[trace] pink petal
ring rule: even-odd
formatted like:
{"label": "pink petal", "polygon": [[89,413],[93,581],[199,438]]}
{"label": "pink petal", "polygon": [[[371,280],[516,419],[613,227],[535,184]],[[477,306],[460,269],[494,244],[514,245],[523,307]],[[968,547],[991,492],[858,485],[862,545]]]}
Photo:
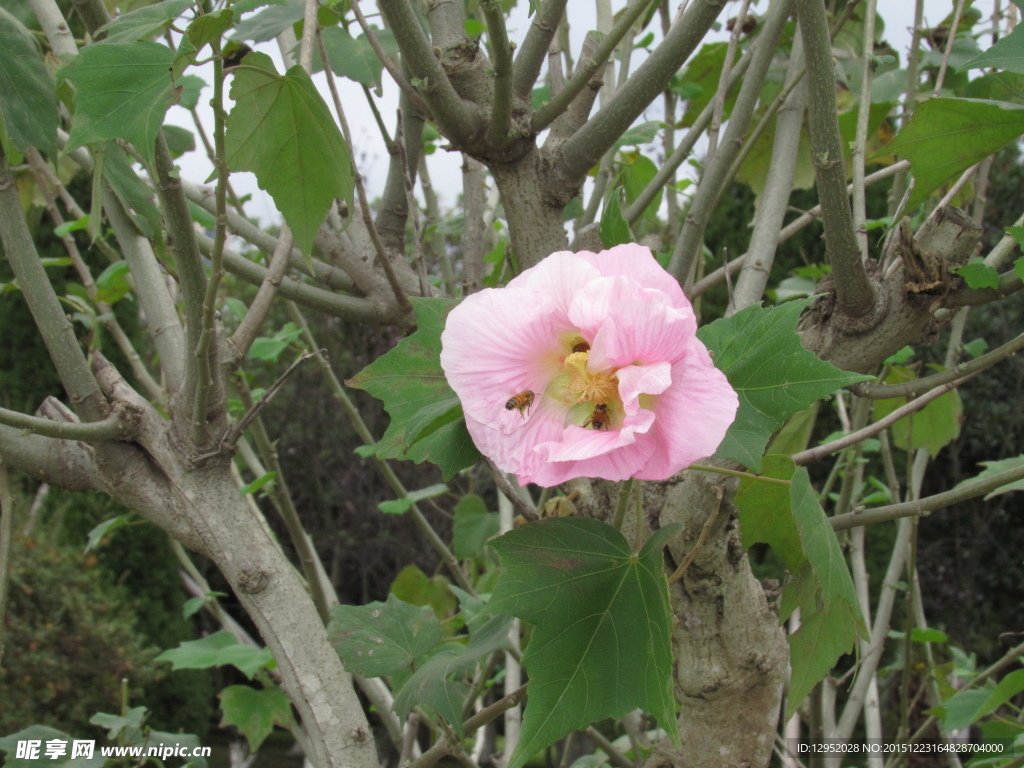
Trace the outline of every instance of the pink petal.
{"label": "pink petal", "polygon": [[692,338],[684,358],[671,367],[672,386],[657,397],[654,409],[657,418],[651,430],[636,441],[652,442],[653,448],[649,462],[633,477],[646,480],[664,480],[700,459],[712,455],[719,446],[734,418],[739,404],[738,397],[722,372],[715,368],[705,347],[698,339]]}
{"label": "pink petal", "polygon": [[662,291],[669,296],[672,306],[690,308],[690,302],[685,296],[677,280],[660,266],[647,247],[629,242],[595,254],[587,251],[578,252],[577,256],[585,260],[596,267],[603,276],[630,275],[644,287]]}
{"label": "pink petal", "polygon": [[565,417],[569,408],[549,398],[538,400],[530,416],[518,431],[508,434],[478,421],[467,414],[466,421],[468,430],[480,452],[491,459],[501,470],[529,478],[540,472],[545,464],[544,458],[534,450],[534,446],[560,439],[564,429]]}
{"label": "pink petal", "polygon": [[620,429],[597,430],[574,425],[566,426],[560,440],[537,445],[534,450],[548,461],[560,462],[585,460],[606,454],[619,448],[634,443],[637,439],[636,435],[647,432],[655,418],[653,412],[641,410],[638,414],[627,416]]}
{"label": "pink petal", "polygon": [[669,297],[662,291],[646,288],[629,276],[598,278],[577,294],[568,315],[586,337],[591,339],[591,358],[588,367],[595,372],[610,367],[619,367],[636,363],[675,362],[683,356],[688,341],[696,332],[696,322],[691,309],[671,307]]}
{"label": "pink petal", "polygon": [[536,404],[524,420],[518,412],[505,410],[506,401],[527,389],[539,400],[551,380],[562,372],[563,346],[553,325],[556,312],[553,301],[546,295],[530,290],[506,290],[486,289],[468,297],[451,311],[441,336],[442,348],[440,362],[450,385],[460,399],[465,413],[481,423],[512,430],[529,421]]}
{"label": "pink petal", "polygon": [[617,371],[617,375],[619,383],[619,395],[622,400],[625,413],[629,415],[636,414],[639,409],[639,394],[659,395],[672,385],[671,366],[667,361],[643,366],[628,366]]}
{"label": "pink petal", "polygon": [[567,330],[573,327],[568,319],[569,309],[575,295],[589,283],[600,276],[598,269],[574,253],[567,251],[561,251],[550,255],[509,282],[506,289],[528,289],[550,297],[557,313],[555,321],[559,331]]}

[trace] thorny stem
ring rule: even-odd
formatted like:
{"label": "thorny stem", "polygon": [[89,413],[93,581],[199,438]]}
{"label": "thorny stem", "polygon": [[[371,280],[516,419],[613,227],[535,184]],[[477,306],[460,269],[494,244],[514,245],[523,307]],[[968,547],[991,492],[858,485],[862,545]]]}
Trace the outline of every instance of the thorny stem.
{"label": "thorny stem", "polygon": [[215,334],[215,315],[218,289],[224,274],[223,255],[227,232],[227,222],[226,199],[229,170],[225,161],[225,115],[223,99],[224,74],[223,59],[220,54],[220,41],[215,39],[211,43],[214,55],[213,97],[211,101],[214,118],[214,136],[215,152],[213,161],[218,174],[215,192],[215,203],[216,207],[214,241],[210,255],[211,271],[202,306],[202,328],[195,353],[196,357],[197,375],[192,417],[192,437],[196,446],[205,444],[207,428],[207,414],[210,390],[214,383],[210,350]]}
{"label": "thorny stem", "polygon": [[824,5],[820,0],[802,0],[799,11],[799,27],[804,46],[808,72],[808,129],[810,136],[812,157],[819,189],[826,246],[835,279],[837,306],[842,314],[856,318],[866,316],[875,309],[875,288],[867,274],[854,229],[852,214],[846,191],[845,169],[837,116],[834,66]]}

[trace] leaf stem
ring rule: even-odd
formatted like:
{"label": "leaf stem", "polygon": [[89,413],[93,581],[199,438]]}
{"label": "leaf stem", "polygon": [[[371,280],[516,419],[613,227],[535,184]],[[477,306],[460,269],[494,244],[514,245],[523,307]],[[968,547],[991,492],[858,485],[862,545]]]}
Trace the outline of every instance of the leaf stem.
{"label": "leaf stem", "polygon": [[689,469],[701,471],[764,482],[786,485],[790,485],[792,481],[775,478],[772,478],[742,471],[716,467],[708,465],[692,464]]}
{"label": "leaf stem", "polygon": [[630,493],[634,480],[630,479],[625,481],[620,485],[618,498],[613,520],[613,526],[620,531],[629,505]]}

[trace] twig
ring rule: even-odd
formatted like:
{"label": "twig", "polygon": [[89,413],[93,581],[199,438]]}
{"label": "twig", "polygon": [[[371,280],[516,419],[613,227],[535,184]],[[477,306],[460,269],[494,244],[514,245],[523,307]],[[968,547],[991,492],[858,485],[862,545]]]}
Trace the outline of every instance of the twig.
{"label": "twig", "polygon": [[864,183],[867,136],[870,115],[876,11],[876,0],[867,0],[867,5],[864,11],[860,94],[855,139],[852,149],[853,219],[854,228],[863,261],[868,258],[868,241],[866,225],[866,192]]}
{"label": "twig", "polygon": [[[513,67],[513,77],[514,93],[519,97],[525,99],[530,96],[531,90],[539,75],[545,57],[548,53],[566,6],[568,0],[544,0],[538,13],[536,13],[516,56]],[[556,92],[552,82],[552,93]]]}
{"label": "twig", "polygon": [[284,275],[287,270],[290,254],[293,244],[293,237],[290,229],[285,223],[281,229],[278,240],[278,247],[270,261],[266,276],[244,317],[230,339],[230,343],[239,362],[246,355],[268,314],[281,285]]}
{"label": "twig", "polygon": [[532,130],[538,133],[549,125],[568,108],[570,104],[607,60],[621,40],[653,0],[632,0],[613,28],[599,45],[593,56],[585,63],[581,62],[561,91],[535,113],[532,120]]}
{"label": "twig", "polygon": [[375,54],[401,90],[425,117],[432,119],[431,109],[419,93],[403,76],[394,62],[383,49],[361,11],[359,5],[359,0],[354,0],[350,4],[358,23]]}
{"label": "twig", "polygon": [[849,389],[860,397],[871,399],[888,399],[896,397],[915,397],[937,386],[958,380],[977,373],[995,364],[1011,357],[1024,347],[1024,333],[1010,341],[971,361],[930,376],[907,383],[886,385],[882,384],[864,383],[852,385]]}
{"label": "twig", "polygon": [[985,479],[916,501],[912,501],[831,517],[829,521],[833,529],[837,531],[863,525],[868,525],[911,517],[926,516],[938,509],[987,494],[1008,484],[1024,478],[1024,467],[1017,467]]}
{"label": "twig", "polygon": [[952,390],[977,374],[970,374],[956,379],[949,383],[937,387],[895,410],[881,419],[863,428],[828,443],[792,455],[791,457],[797,465],[803,465],[851,446],[877,434],[906,416],[924,408],[929,403]]}
{"label": "twig", "polygon": [[707,465],[695,464],[691,464],[689,469],[723,475],[742,479],[745,478],[762,482],[786,485],[790,485],[792,481],[758,475],[741,471]]}
{"label": "twig", "polygon": [[0,459],[0,664],[2,664],[5,646],[5,616],[7,587],[12,564],[12,551],[14,503],[8,472],[1,456]]}
{"label": "twig", "polygon": [[941,91],[951,54],[954,45],[959,24],[965,5],[966,0],[958,0],[946,45],[938,74],[937,74],[935,87],[933,91],[933,97],[939,96]]}
{"label": "twig", "polygon": [[[463,735],[468,736],[484,725],[492,721],[501,715],[508,709],[517,705],[526,697],[528,686],[524,685],[512,693],[483,709],[463,722]],[[448,737],[441,739],[410,764],[406,768],[429,768],[456,748],[461,748],[461,743],[456,739],[454,744]]]}
{"label": "twig", "polygon": [[[608,762],[617,768],[637,768],[638,763],[630,760],[617,750],[611,742],[593,726],[588,726],[585,732],[598,748],[605,752],[608,757]],[[639,755],[635,756],[639,759]]]}
{"label": "twig", "polygon": [[220,441],[217,452],[232,452],[238,441],[287,380],[304,362],[315,356],[320,356],[326,353],[326,349],[320,349],[316,352],[303,352],[277,379],[246,412],[240,420],[229,428]]}
{"label": "twig", "polygon": [[398,110],[397,115],[398,120],[397,124],[396,139],[403,175],[408,211],[413,223],[413,236],[418,272],[420,280],[420,291],[422,296],[430,296],[430,291],[426,268],[418,206],[414,191],[414,173],[409,165],[405,150],[404,129],[401,110]]}
{"label": "twig", "polygon": [[130,411],[120,406],[115,406],[111,413],[101,420],[89,422],[59,421],[29,415],[0,407],[0,423],[12,427],[45,437],[90,442],[100,442],[126,439],[132,435],[133,421]]}
{"label": "twig", "polygon": [[[354,179],[362,218],[375,249],[378,262],[383,270],[400,308],[406,312],[411,311],[411,306],[381,241],[372,217],[370,206],[360,174],[354,170]],[[353,146],[352,138],[330,66],[321,36],[318,31],[316,39],[337,115],[346,141],[349,146]],[[397,141],[401,149],[401,137]],[[358,4],[352,3],[353,9]]]}
{"label": "twig", "polygon": [[727,93],[731,84],[730,79],[739,39],[743,31],[743,27],[749,6],[750,0],[742,0],[734,22],[734,26],[728,42],[726,54],[716,91],[712,101],[712,116],[710,128],[708,132],[708,146],[705,162],[706,166],[710,164],[714,157],[718,144],[718,138],[724,113],[725,102]]}
{"label": "twig", "polygon": [[702,528],[697,541],[695,545],[668,580],[669,586],[681,580],[696,557],[703,547],[719,514],[723,497],[723,489],[719,486],[711,486],[716,496],[715,505],[710,515]]}
{"label": "twig", "polygon": [[517,512],[528,521],[535,521],[539,519],[538,511],[523,499],[518,490],[510,481],[505,473],[497,467],[490,458],[485,457],[484,461],[496,485],[503,495],[507,497]]}

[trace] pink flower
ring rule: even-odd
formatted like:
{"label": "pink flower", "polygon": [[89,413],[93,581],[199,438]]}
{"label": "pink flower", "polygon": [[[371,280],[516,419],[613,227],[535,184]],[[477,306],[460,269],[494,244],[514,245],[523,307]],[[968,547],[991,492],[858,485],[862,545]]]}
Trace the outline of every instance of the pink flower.
{"label": "pink flower", "polygon": [[677,281],[661,268],[646,247],[627,243],[602,252],[556,252],[499,289],[487,289],[468,297],[449,314],[443,334],[440,361],[450,385],[461,400],[469,432],[480,451],[503,470],[517,474],[519,482],[553,486],[579,476],[609,479],[664,480],[716,450],[738,410],[738,397],[723,374],[714,367],[706,347],[696,338],[696,318]]}

